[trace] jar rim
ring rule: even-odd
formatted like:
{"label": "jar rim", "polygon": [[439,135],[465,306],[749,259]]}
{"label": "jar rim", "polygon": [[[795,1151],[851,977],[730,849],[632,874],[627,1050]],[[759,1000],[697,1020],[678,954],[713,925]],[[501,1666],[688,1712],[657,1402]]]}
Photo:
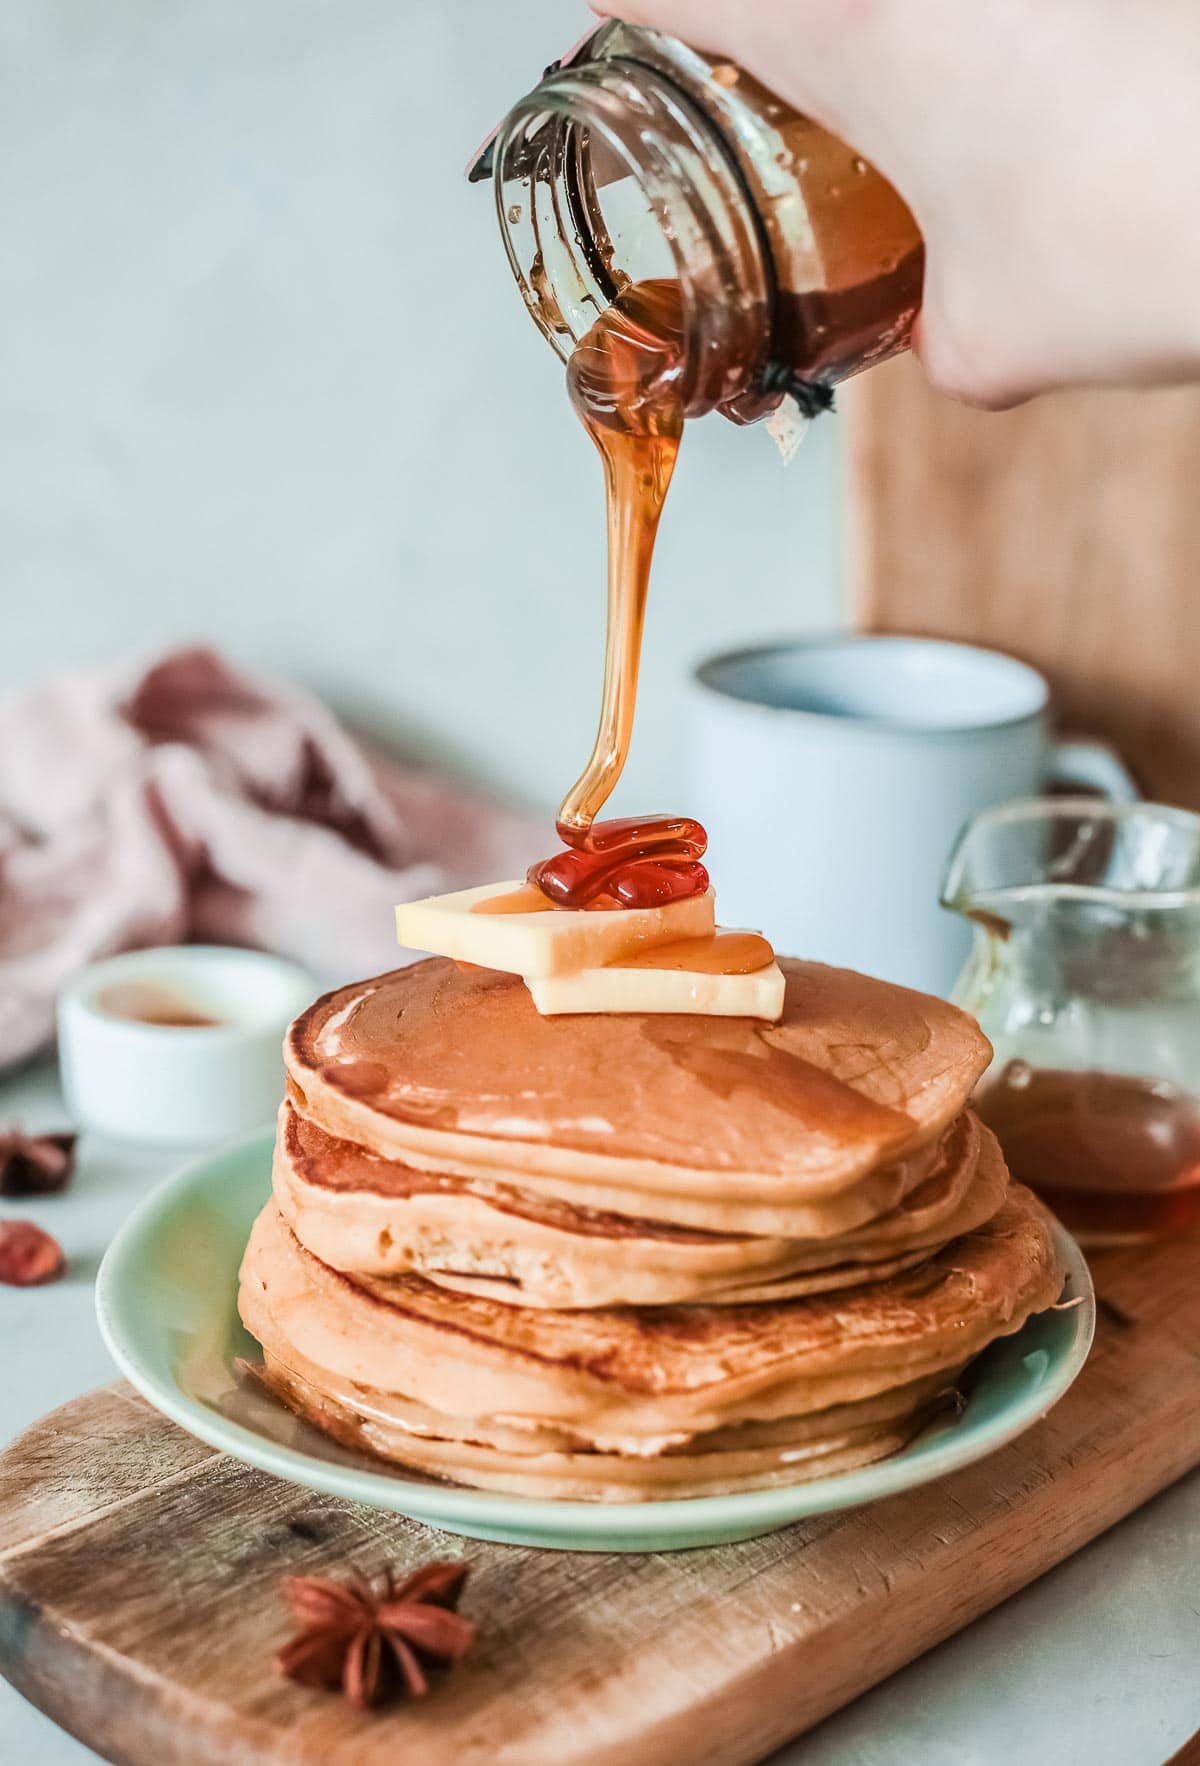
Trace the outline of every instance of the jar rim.
{"label": "jar rim", "polygon": [[[740,361],[739,381],[757,374],[767,359],[773,295],[769,253],[737,164],[710,120],[674,82],[648,64],[615,57],[567,65],[551,73],[513,106],[494,136],[493,181],[497,215],[508,260],[528,311],[563,360],[631,278],[609,272],[611,287],[603,287],[594,253],[612,249],[612,241],[582,238],[589,219],[575,206],[568,229],[555,191],[552,208],[565,258],[548,270],[534,187],[549,155],[559,181],[579,146],[578,129],[597,136],[637,183],[670,251],[684,296],[685,356],[696,384],[685,387],[689,415],[713,408],[736,390],[720,382],[729,375],[730,348]],[[738,288],[738,300],[701,299],[704,281],[716,282],[722,252],[735,267],[725,280]],[[534,160],[520,163],[534,133],[553,124]],[[579,291],[566,303],[559,275],[569,269]],[[513,203],[513,177],[521,176],[529,191],[526,203]]]}

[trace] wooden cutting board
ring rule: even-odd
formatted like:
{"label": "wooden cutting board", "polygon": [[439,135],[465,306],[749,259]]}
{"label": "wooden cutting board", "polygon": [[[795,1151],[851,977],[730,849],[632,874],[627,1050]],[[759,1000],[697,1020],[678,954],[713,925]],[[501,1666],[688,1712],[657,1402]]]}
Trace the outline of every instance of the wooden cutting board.
{"label": "wooden cutting board", "polygon": [[[1045,1421],[1003,1451],[946,1481],[859,1511],[804,1522],[764,1539],[710,1550],[641,1556],[564,1554],[456,1540],[413,1522],[295,1489],[212,1451],[159,1416],[125,1384],[98,1391],[50,1415],[0,1455],[0,1669],[26,1696],[111,1761],[143,1766],[643,1766],[736,1766],[759,1759],[1022,1587],[1200,1462],[1200,1243],[1185,1241],[1096,1260],[1102,1319],[1095,1353],[1076,1386]],[[278,1586],[284,1573],[332,1573],[463,1554],[474,1567],[463,1605],[483,1627],[476,1655],[422,1703],[368,1715],[275,1678],[271,1657],[290,1631]]]}
{"label": "wooden cutting board", "polygon": [[1196,693],[1200,657],[1200,389],[1056,393],[1003,415],[969,410],[931,391],[912,359],[900,359],[860,377],[840,394],[849,446],[847,534],[854,610],[864,628],[958,638],[1011,651],[1040,668],[1051,680],[1059,721],[1067,730],[1108,738],[1131,764],[1151,797],[1200,809],[1200,724]]}

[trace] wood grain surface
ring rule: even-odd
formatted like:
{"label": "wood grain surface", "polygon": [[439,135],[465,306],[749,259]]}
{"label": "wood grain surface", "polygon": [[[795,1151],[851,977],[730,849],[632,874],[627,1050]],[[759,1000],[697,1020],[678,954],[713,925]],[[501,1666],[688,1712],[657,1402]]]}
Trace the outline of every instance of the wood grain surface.
{"label": "wood grain surface", "polygon": [[[564,1554],[456,1540],[419,1524],[293,1488],[217,1454],[162,1418],[124,1385],[93,1393],[44,1419],[0,1456],[0,1670],[28,1697],[110,1760],[140,1766],[375,1766],[400,1760],[413,1766],[737,1766],[760,1758],[1025,1585],[1200,1461],[1200,1250],[1192,1240],[1098,1260],[1102,1318],[1096,1351],[1076,1387],[1044,1422],[993,1457],[939,1484],[860,1510],[806,1522],[760,1540],[710,1550],[639,1556]],[[483,1626],[478,1652],[424,1702],[369,1715],[277,1679],[271,1658],[290,1630],[278,1590],[281,1575],[400,1565],[462,1553],[474,1567],[463,1605]]]}
{"label": "wood grain surface", "polygon": [[842,393],[849,444],[848,534],[857,621],[865,628],[946,636],[1004,648],[1039,666],[1052,681],[1060,723],[1073,732],[1105,736],[1129,759],[1149,796],[1200,808],[1200,390],[1056,393],[1004,415],[967,410],[930,391],[912,360],[899,360],[862,377]]}

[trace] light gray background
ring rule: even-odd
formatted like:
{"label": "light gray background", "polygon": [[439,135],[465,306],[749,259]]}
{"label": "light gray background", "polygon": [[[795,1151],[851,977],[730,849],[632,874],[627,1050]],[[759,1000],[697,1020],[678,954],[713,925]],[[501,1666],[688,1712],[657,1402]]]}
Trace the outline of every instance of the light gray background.
{"label": "light gray background", "polygon": [[[500,244],[489,187],[468,187],[462,171],[473,148],[590,17],[574,0],[7,0],[0,10],[0,584],[4,609],[0,688],[48,666],[196,635],[218,639],[243,661],[297,676],[369,726],[537,805],[554,805],[588,753],[598,703],[604,592],[600,461],[566,405],[560,364],[525,315]],[[768,437],[714,420],[689,432],[664,529],[647,636],[643,712],[618,810],[671,807],[682,772],[680,697],[686,662],[723,645],[837,621],[837,423],[824,419],[786,471]]]}

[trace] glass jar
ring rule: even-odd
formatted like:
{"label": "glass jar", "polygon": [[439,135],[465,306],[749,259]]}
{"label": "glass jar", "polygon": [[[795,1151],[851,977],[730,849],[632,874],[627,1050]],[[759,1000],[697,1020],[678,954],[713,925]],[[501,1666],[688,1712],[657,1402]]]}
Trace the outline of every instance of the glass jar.
{"label": "glass jar", "polygon": [[662,34],[612,21],[591,34],[515,106],[470,167],[471,179],[493,178],[499,223],[513,271],[531,315],[564,360],[602,312],[631,284],[666,278],[679,281],[684,312],[687,416],[718,409],[736,422],[754,421],[792,392],[806,416],[830,406],[835,383],[908,346],[921,295],[924,251],[914,219],[895,190],[852,149],[791,108],[725,58],[699,53]]}
{"label": "glass jar", "polygon": [[971,822],[951,859],[942,903],[974,922],[975,948],[953,997],[978,1019],[995,1048],[995,1059],[976,1096],[976,1107],[1001,1140],[1013,1175],[1036,1189],[1086,1243],[1126,1243],[1179,1231],[1200,1220],[1200,816],[1147,803],[1118,805],[1094,799],[1044,799],[992,809]]}

